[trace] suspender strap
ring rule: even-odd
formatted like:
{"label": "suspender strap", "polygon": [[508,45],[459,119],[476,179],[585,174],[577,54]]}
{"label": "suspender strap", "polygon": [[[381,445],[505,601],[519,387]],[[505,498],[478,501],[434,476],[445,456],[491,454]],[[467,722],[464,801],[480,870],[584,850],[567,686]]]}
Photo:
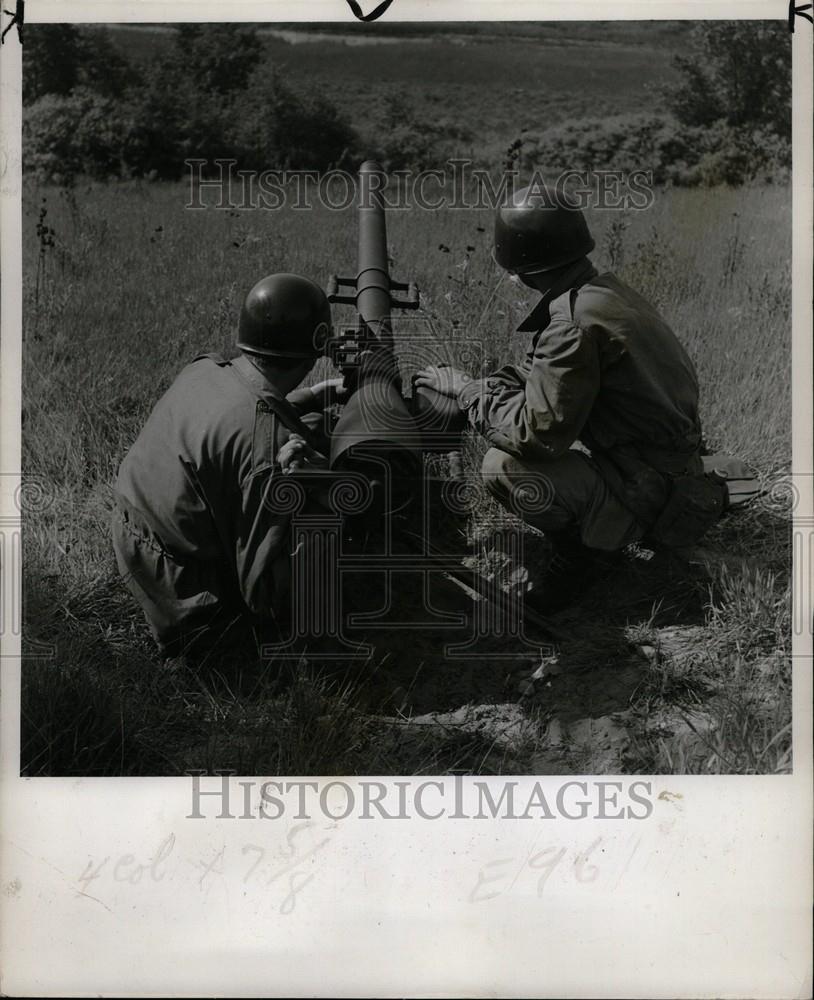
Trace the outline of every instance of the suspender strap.
{"label": "suspender strap", "polygon": [[195,358],[195,361],[205,358],[211,360],[220,367],[226,367],[247,392],[273,410],[282,422],[290,431],[299,435],[316,451],[321,453],[322,443],[315,434],[302,420],[292,405],[283,397],[275,395],[270,391],[263,392],[230,361],[224,359],[216,353],[208,353]]}

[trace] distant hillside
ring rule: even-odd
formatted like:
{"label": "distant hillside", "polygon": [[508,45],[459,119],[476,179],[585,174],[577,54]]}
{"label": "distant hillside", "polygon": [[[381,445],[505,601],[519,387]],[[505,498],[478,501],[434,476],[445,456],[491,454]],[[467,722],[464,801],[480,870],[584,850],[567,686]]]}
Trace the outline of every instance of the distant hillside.
{"label": "distant hillside", "polygon": [[[418,117],[434,121],[452,119],[461,130],[472,134],[472,147],[463,144],[460,153],[476,152],[484,143],[494,146],[510,142],[523,128],[535,131],[568,120],[650,110],[663,111],[660,87],[676,79],[670,56],[684,49],[690,24],[686,22],[475,22],[420,24],[391,22],[359,23],[264,24],[257,27],[271,62],[297,89],[315,89],[327,94],[363,135],[381,118],[384,104],[395,95],[413,107]],[[161,58],[172,42],[173,26],[115,26],[110,34],[124,55],[143,66]]]}
{"label": "distant hillside", "polygon": [[78,176],[178,178],[191,154],[210,162],[231,157],[247,170],[349,167],[373,155],[389,170],[427,170],[455,157],[489,170],[650,169],[657,184],[738,184],[754,179],[786,181],[790,164],[790,42],[782,22],[708,22],[701,26],[639,22],[525,24],[394,24],[357,30],[354,23],[303,25],[268,23],[259,26],[228,23],[112,27],[33,26],[25,54],[24,81],[26,170],[62,182]]}
{"label": "distant hillside", "polygon": [[[380,20],[369,23],[352,21],[320,22],[262,22],[254,25],[259,32],[279,30],[301,34],[343,36],[373,39],[379,38],[412,39],[440,35],[459,35],[476,40],[505,39],[557,41],[566,44],[643,44],[670,49],[681,45],[691,31],[692,21],[537,21],[533,22],[503,21],[412,22]],[[170,34],[175,30],[172,24],[121,24],[118,29],[126,33],[159,33]]]}

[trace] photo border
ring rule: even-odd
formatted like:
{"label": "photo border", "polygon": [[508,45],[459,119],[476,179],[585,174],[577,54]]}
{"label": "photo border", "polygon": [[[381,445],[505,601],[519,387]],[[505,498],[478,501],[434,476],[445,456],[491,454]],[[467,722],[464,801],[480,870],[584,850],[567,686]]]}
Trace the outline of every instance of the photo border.
{"label": "photo border", "polygon": [[[421,996],[805,996],[811,993],[811,627],[793,639],[793,774],[777,776],[611,776],[626,797],[635,783],[649,780],[652,809],[645,820],[555,816],[551,821],[424,819],[384,823],[361,818],[193,819],[190,778],[23,778],[19,777],[20,636],[0,636],[0,988],[5,994],[63,996],[84,994]],[[810,627],[814,508],[812,450],[812,26],[798,17],[793,42],[793,479],[798,491],[794,576]],[[21,61],[16,29],[10,30],[0,55],[0,203],[2,294],[0,309],[0,525],[12,533],[19,522],[22,295],[20,167]],[[536,3],[515,3],[396,0],[383,17],[392,20],[651,20],[788,18],[786,3]],[[212,21],[342,21],[352,30],[356,19],[341,0],[300,5],[265,3],[132,2],[36,0],[25,5],[26,23]],[[538,778],[545,795],[555,800],[563,785],[602,778]],[[454,797],[454,777],[431,780]],[[497,798],[506,780],[484,778]],[[535,778],[515,779],[529,795]],[[299,868],[284,867],[309,851]],[[337,779],[311,779],[322,789]],[[240,802],[239,775],[231,786]],[[2,584],[9,587],[7,556]]]}

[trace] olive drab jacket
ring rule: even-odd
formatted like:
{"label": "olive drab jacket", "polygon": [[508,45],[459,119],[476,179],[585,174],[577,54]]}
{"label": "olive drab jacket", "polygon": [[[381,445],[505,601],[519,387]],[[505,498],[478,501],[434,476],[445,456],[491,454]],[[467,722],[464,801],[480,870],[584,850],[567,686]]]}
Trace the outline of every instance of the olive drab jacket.
{"label": "olive drab jacket", "polygon": [[[114,489],[117,502],[132,518],[145,525],[175,560],[213,566],[226,595],[240,598],[252,614],[265,615],[273,605],[271,563],[283,549],[291,517],[268,500],[271,481],[281,473],[274,460],[289,432],[279,413],[282,399],[244,357],[228,363],[214,356],[202,356],[184,368],[154,408],[141,433],[122,462]],[[296,390],[286,398],[298,416],[317,408],[316,398],[308,388]]]}
{"label": "olive drab jacket", "polygon": [[553,461],[577,442],[588,448],[613,492],[645,522],[652,521],[666,497],[665,476],[700,473],[701,428],[698,414],[699,388],[693,363],[669,326],[651,304],[609,272],[600,275],[589,265],[587,280],[547,303],[543,301],[519,329],[537,328],[523,364],[510,365],[465,386],[458,399],[475,429],[485,436],[492,445],[531,465]]}

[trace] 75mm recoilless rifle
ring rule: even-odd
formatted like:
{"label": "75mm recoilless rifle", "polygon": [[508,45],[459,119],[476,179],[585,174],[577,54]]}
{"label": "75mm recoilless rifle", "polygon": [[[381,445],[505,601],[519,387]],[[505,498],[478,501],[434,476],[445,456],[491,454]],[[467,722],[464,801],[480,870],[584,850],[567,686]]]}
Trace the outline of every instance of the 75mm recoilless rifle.
{"label": "75mm recoilless rifle", "polygon": [[[379,164],[366,160],[359,171],[359,197],[358,270],[355,277],[329,277],[327,293],[330,303],[356,307],[356,324],[341,329],[329,343],[329,356],[342,374],[349,395],[331,435],[330,468],[338,473],[364,474],[380,501],[374,507],[384,517],[418,505],[424,529],[435,520],[436,509],[427,510],[442,498],[448,479],[462,479],[460,452],[462,434],[467,422],[456,401],[432,390],[412,385],[410,396],[403,394],[395,347],[391,316],[393,309],[416,310],[421,302],[416,284],[394,281],[389,273],[385,211],[382,193],[387,177]],[[510,622],[518,616],[517,603],[477,572],[465,570],[459,562],[451,563],[424,530],[414,531],[402,520],[396,533],[407,547],[430,561],[440,557],[444,578],[466,592],[476,603],[485,601]],[[449,469],[447,478],[427,475],[424,457],[429,453],[446,455]],[[552,636],[557,634],[545,619],[526,608],[525,617]],[[403,299],[393,293],[407,293]]]}
{"label": "75mm recoilless rifle", "polygon": [[[417,285],[393,280],[389,273],[385,210],[382,192],[387,177],[378,162],[366,161],[359,170],[358,247],[358,270],[355,277],[330,277],[327,288],[329,302],[356,307],[357,323],[340,331],[329,344],[329,356],[344,377],[344,384],[349,396],[331,436],[330,466],[337,471],[362,471],[378,489],[388,494],[383,507],[391,511],[401,508],[417,495],[424,476],[424,453],[442,452],[448,455],[451,476],[460,476],[460,436],[467,422],[455,401],[431,390],[413,387],[410,397],[404,395],[395,350],[391,314],[392,310],[418,310],[420,301]],[[406,293],[406,297],[396,297],[393,293]]]}

